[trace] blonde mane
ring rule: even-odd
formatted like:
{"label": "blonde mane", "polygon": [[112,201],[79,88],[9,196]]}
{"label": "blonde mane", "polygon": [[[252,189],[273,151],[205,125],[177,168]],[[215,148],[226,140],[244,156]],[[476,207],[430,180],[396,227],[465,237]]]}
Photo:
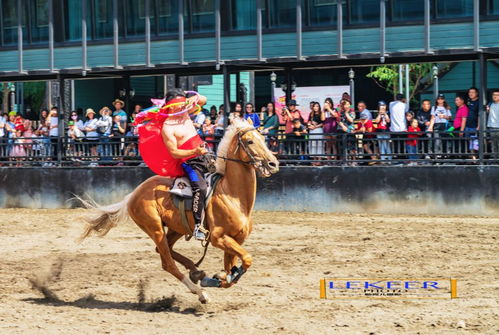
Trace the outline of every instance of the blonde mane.
{"label": "blonde mane", "polygon": [[[222,157],[227,157],[229,147],[234,137],[240,130],[248,128],[253,126],[247,121],[241,118],[237,117],[230,120],[231,124],[232,125],[228,126],[222,139],[218,146],[217,152],[217,156]],[[215,164],[216,168],[216,172],[223,175],[225,172],[226,162],[227,161],[221,158],[217,158]]]}

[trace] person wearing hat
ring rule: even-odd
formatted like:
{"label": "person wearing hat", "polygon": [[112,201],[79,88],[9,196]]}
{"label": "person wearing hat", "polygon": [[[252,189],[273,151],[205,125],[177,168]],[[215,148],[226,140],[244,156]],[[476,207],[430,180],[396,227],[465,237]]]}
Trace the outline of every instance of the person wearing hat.
{"label": "person wearing hat", "polygon": [[304,121],[301,115],[301,112],[296,108],[298,105],[296,101],[297,100],[292,99],[288,101],[287,107],[283,107],[282,111],[283,121],[284,119],[286,126],[285,131],[286,135],[293,132],[293,120],[298,119],[300,119],[301,124],[304,124]]}
{"label": "person wearing hat", "polygon": [[[370,134],[374,131],[373,122],[369,119],[369,115],[366,113],[361,113],[360,117],[360,121],[355,125],[355,133],[362,134],[362,137],[366,139],[372,139],[374,136]],[[365,141],[361,141],[364,152],[370,155],[370,156],[373,161],[369,162],[369,166],[375,164],[374,160],[376,159],[371,148],[374,144],[373,140],[369,140]],[[361,156],[360,159],[365,159],[365,156]],[[367,136],[363,134],[368,133]]]}
{"label": "person wearing hat", "polygon": [[[97,159],[97,150],[98,134],[97,130],[98,126],[98,120],[95,116],[95,111],[91,108],[86,109],[86,116],[87,120],[84,124],[84,129],[86,133],[85,136],[85,140],[90,148],[90,156],[91,156],[90,160],[95,162]],[[97,163],[92,162],[89,166],[97,166]]]}
{"label": "person wearing hat", "polygon": [[125,129],[126,129],[127,123],[127,119],[128,117],[126,113],[123,109],[125,105],[123,101],[119,99],[115,99],[112,104],[115,108],[115,110],[112,115],[114,120],[115,115],[116,116],[120,116],[120,126]]}
{"label": "person wearing hat", "polygon": [[378,140],[378,144],[380,155],[380,160],[391,160],[391,150],[389,140],[391,136],[387,133],[389,130],[390,117],[387,111],[387,105],[385,101],[378,101],[378,112],[377,116],[374,120],[374,128],[376,132],[376,136]]}

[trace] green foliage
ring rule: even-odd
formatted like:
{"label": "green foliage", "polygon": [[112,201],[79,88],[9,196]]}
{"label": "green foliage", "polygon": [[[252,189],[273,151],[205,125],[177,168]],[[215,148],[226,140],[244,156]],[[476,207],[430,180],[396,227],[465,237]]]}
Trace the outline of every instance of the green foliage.
{"label": "green foliage", "polygon": [[41,82],[24,82],[24,91],[25,105],[29,105],[32,111],[36,113],[39,111],[44,103],[45,98],[46,82],[39,81]]}
{"label": "green foliage", "polygon": [[[430,85],[433,83],[432,69],[435,64],[429,63],[424,63],[422,64],[409,64],[410,73],[409,76],[409,89],[411,102],[416,102],[415,97]],[[385,65],[371,68],[371,72],[366,75],[368,78],[372,78],[378,85],[393,94],[394,98],[397,93],[401,91],[399,87],[399,65]],[[448,65],[444,64],[439,67],[439,74],[440,74],[448,69]],[[405,85],[405,76],[403,79]]]}

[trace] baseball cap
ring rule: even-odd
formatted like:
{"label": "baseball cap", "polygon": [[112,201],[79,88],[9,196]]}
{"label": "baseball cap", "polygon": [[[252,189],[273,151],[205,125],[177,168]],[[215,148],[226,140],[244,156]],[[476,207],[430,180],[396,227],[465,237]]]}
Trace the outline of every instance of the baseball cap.
{"label": "baseball cap", "polygon": [[74,121],[69,121],[68,124],[68,126],[73,126],[74,125]]}
{"label": "baseball cap", "polygon": [[386,106],[386,102],[382,100],[381,99],[378,103],[378,106]]}
{"label": "baseball cap", "polygon": [[296,101],[297,100],[292,99],[288,101],[288,105],[292,105],[299,106]]}
{"label": "baseball cap", "polygon": [[439,95],[438,93],[437,99],[440,98],[445,99],[445,95],[441,93]]}

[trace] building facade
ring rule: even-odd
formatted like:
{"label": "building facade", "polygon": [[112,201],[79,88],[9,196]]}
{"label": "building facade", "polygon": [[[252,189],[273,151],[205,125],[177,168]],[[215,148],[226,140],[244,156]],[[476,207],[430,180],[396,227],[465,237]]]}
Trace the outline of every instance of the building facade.
{"label": "building facade", "polygon": [[[311,71],[302,84],[310,86],[317,80],[323,81],[318,70],[392,63],[469,61],[477,63],[478,73],[485,73],[478,85],[487,90],[488,61],[496,58],[499,50],[499,0],[2,0],[0,13],[0,81],[25,81],[58,80],[62,91],[71,84],[71,107],[91,107],[95,104],[108,104],[115,97],[123,97],[129,102],[143,102],[146,97],[160,94],[169,87],[182,85],[209,94],[213,104],[240,100],[240,83],[248,88],[247,100],[258,99],[259,87],[252,87],[254,82],[271,83],[260,78],[275,70],[289,88],[296,71]],[[203,76],[198,80],[192,80],[193,76]]]}

